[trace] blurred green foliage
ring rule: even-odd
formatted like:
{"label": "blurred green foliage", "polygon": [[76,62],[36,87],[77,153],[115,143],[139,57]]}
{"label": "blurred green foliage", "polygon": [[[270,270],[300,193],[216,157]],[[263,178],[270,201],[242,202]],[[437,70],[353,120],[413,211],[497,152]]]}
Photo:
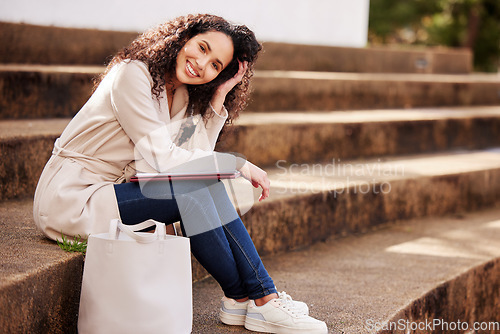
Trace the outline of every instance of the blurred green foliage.
{"label": "blurred green foliage", "polygon": [[441,45],[451,47],[466,47],[473,49],[475,70],[494,72],[498,70],[500,54],[500,0],[370,0],[369,35],[369,41],[371,45],[384,44],[404,44],[434,46]]}

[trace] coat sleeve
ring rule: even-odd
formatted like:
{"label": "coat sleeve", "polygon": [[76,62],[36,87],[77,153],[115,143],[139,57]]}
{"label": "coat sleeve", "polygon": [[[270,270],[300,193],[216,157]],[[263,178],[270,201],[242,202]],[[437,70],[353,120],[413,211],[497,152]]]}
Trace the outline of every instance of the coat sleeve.
{"label": "coat sleeve", "polygon": [[224,106],[221,114],[216,112],[210,104],[208,112],[214,114],[209,119],[206,126],[207,130],[207,133],[209,144],[212,150],[214,150],[219,134],[223,127],[228,116],[228,113]]}
{"label": "coat sleeve", "polygon": [[151,87],[152,81],[146,66],[138,62],[126,62],[118,65],[117,73],[113,82],[110,93],[112,108],[115,116],[123,129],[135,146],[136,161],[144,160],[147,164],[140,164],[143,170],[149,172],[164,172],[176,166],[195,160],[213,155],[213,151],[205,151],[200,149],[186,150],[176,146],[172,141],[171,136],[165,123],[160,120],[154,105],[155,101],[151,95]]}

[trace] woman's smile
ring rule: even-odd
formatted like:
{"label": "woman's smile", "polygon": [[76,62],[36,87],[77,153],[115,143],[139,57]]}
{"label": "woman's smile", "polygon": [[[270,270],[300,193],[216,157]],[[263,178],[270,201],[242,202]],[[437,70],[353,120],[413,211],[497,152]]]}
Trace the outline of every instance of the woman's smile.
{"label": "woman's smile", "polygon": [[195,70],[194,69],[192,65],[188,60],[186,64],[186,69],[187,73],[193,77],[199,77],[199,75],[197,71]]}

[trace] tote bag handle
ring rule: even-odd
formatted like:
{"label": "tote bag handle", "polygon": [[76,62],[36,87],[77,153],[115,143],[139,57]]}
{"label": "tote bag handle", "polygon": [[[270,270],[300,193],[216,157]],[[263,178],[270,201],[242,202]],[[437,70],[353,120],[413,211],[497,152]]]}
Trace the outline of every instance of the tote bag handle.
{"label": "tote bag handle", "polygon": [[[150,243],[156,240],[166,240],[166,229],[165,224],[156,221],[152,219],[147,220],[141,223],[134,225],[126,225],[122,223],[119,219],[112,219],[110,223],[109,233],[110,239],[118,239],[120,231],[124,232],[127,235],[139,243]],[[138,233],[136,232],[156,225],[155,233]]]}

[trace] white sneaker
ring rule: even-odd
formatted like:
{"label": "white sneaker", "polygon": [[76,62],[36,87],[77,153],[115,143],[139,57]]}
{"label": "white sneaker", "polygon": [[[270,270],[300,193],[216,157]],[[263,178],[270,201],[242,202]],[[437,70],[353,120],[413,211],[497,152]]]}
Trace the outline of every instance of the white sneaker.
{"label": "white sneaker", "polygon": [[245,327],[249,330],[268,333],[299,333],[324,334],[328,332],[326,324],[322,321],[313,318],[299,311],[279,298],[270,301],[262,306],[256,306],[253,300],[248,301],[247,312],[245,322]]}
{"label": "white sneaker", "polygon": [[[220,319],[224,324],[231,325],[237,325],[242,326],[244,325],[247,311],[247,307],[249,300],[243,302],[239,302],[233,299],[223,296],[221,300]],[[295,309],[299,313],[309,314],[309,309],[306,303],[299,301],[293,300],[291,296],[286,293],[283,291],[278,293],[279,299],[289,307]]]}
{"label": "white sneaker", "polygon": [[245,324],[245,320],[247,311],[247,307],[249,300],[243,302],[239,302],[233,299],[224,296],[221,300],[220,319],[224,324],[231,325],[237,325],[242,326]]}

